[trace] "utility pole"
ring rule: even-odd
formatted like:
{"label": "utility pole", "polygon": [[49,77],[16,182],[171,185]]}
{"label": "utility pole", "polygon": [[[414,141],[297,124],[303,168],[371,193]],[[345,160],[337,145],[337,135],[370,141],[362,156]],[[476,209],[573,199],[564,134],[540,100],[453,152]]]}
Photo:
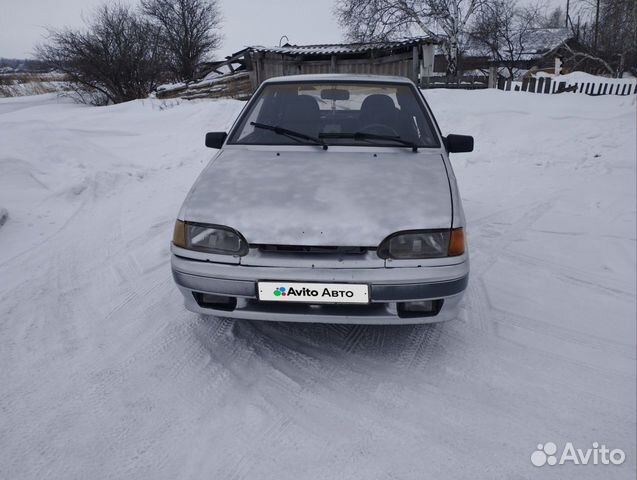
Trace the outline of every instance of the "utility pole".
{"label": "utility pole", "polygon": [[599,18],[600,0],[597,0],[596,5],[596,14],[595,27],[594,36],[593,49],[595,52],[597,51],[598,35]]}

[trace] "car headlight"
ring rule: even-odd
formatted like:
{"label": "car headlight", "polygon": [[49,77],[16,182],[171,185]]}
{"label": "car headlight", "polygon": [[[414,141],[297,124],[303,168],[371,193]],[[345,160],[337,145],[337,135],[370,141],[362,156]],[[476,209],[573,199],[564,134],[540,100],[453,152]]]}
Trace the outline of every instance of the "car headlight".
{"label": "car headlight", "polygon": [[430,230],[397,232],[386,238],[379,246],[377,252],[380,257],[385,259],[389,258],[394,259],[415,259],[438,258],[452,256],[457,256],[463,254],[465,249],[464,231],[461,227],[456,229]]}
{"label": "car headlight", "polygon": [[248,243],[240,233],[228,227],[216,225],[209,225],[197,223],[185,222],[178,219],[175,224],[173,239],[173,243],[177,246],[183,248],[208,253],[243,256],[248,253]]}

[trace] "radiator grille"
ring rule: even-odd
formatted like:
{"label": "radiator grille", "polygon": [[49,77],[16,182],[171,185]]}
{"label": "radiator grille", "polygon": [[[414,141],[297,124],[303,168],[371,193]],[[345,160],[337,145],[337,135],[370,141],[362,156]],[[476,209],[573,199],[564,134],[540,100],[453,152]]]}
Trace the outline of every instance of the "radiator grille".
{"label": "radiator grille", "polygon": [[310,246],[288,245],[252,245],[252,247],[258,248],[261,252],[268,253],[284,253],[325,254],[364,254],[371,249],[368,247],[352,247],[330,246]]}

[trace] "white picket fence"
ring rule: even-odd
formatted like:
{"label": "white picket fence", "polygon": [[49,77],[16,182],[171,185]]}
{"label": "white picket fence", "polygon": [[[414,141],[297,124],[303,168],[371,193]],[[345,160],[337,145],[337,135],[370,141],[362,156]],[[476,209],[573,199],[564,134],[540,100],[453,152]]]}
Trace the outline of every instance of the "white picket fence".
{"label": "white picket fence", "polygon": [[562,93],[581,93],[593,96],[604,95],[619,95],[624,96],[637,94],[637,80],[633,78],[629,79],[613,79],[609,78],[588,76],[588,79],[573,79],[558,77],[553,78],[551,77],[526,78],[521,81],[512,81],[509,79],[500,78],[497,85],[499,89],[507,91],[519,91],[533,93],[551,94]]}

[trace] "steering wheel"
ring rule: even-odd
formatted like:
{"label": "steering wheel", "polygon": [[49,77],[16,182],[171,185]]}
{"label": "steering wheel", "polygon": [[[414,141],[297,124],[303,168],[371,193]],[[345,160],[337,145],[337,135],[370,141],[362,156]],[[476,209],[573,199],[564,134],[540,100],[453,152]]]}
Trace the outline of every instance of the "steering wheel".
{"label": "steering wheel", "polygon": [[376,123],[370,124],[365,126],[359,130],[362,133],[367,133],[381,135],[385,135],[400,136],[397,130],[385,124]]}

